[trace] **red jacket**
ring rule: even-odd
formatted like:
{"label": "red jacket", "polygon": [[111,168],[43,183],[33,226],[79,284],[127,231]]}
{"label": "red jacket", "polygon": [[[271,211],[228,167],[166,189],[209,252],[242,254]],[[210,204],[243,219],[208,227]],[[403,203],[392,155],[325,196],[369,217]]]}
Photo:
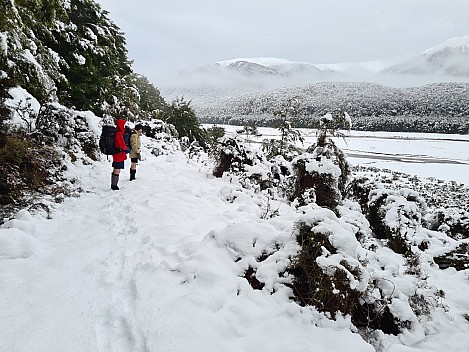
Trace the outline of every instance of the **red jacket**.
{"label": "red jacket", "polygon": [[116,130],[115,137],[114,141],[117,148],[121,149],[121,152],[112,156],[114,162],[121,162],[127,159],[127,156],[125,152],[128,149],[125,143],[123,136],[125,129],[124,125],[125,127],[126,120],[122,119],[120,119],[116,121]]}

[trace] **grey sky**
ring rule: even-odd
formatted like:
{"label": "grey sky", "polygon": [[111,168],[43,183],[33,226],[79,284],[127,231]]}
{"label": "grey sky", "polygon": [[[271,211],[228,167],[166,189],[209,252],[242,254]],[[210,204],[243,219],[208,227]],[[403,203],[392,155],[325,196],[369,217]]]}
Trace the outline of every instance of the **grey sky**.
{"label": "grey sky", "polygon": [[242,57],[274,57],[309,63],[330,63],[353,62],[393,58],[397,56],[417,54],[452,37],[469,35],[469,0],[463,0],[238,0],[234,1],[212,0],[97,0],[105,10],[110,12],[109,16],[125,34],[130,57],[134,62],[134,70],[145,75],[156,84],[158,76],[171,71],[205,65],[218,61]]}

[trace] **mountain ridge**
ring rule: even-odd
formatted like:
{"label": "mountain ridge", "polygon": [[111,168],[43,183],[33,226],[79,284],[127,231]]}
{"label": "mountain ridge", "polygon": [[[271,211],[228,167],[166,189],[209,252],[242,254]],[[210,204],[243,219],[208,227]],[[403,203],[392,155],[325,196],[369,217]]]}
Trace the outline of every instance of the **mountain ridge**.
{"label": "mountain ridge", "polygon": [[307,85],[323,81],[354,82],[368,82],[377,83],[392,87],[408,87],[440,82],[469,82],[469,36],[451,38],[414,56],[400,57],[383,60],[329,64],[318,64],[291,61],[286,59],[268,57],[246,58],[238,58],[220,61],[207,65],[178,72],[176,77],[160,85],[162,94],[165,98],[170,100],[177,96],[181,96],[199,103],[209,102],[217,99],[247,93],[266,91],[280,88]]}

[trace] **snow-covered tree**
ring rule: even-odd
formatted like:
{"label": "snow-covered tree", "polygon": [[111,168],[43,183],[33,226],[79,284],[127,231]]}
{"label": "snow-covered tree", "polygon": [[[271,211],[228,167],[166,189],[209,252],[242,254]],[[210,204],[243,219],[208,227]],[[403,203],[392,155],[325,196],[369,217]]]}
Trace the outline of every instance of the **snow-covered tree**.
{"label": "snow-covered tree", "polygon": [[297,141],[303,143],[304,140],[299,130],[293,128],[293,124],[296,123],[296,118],[297,120],[300,104],[299,99],[295,97],[290,100],[280,109],[274,113],[274,120],[276,121],[274,125],[278,130],[280,134],[280,139],[267,139],[263,141],[262,148],[269,159],[279,155],[283,156],[286,160],[291,160],[300,153],[296,145]]}
{"label": "snow-covered tree", "polygon": [[347,113],[340,110],[335,110],[330,114],[326,114],[321,120],[321,124],[317,134],[317,142],[307,148],[306,152],[299,156],[293,160],[293,165],[295,172],[295,184],[291,200],[297,199],[301,206],[310,202],[315,202],[319,205],[333,209],[339,204],[345,191],[346,184],[350,173],[350,169],[344,153],[337,146],[331,137],[336,136],[344,137],[343,133],[338,130],[342,128],[350,129],[351,125],[350,117]]}

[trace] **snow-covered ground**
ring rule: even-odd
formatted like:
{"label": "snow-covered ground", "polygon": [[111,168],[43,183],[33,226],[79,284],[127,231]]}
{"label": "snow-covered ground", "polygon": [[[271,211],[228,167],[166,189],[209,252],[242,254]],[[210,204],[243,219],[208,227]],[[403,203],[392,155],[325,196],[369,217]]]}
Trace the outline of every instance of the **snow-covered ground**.
{"label": "snow-covered ground", "polygon": [[[288,256],[298,249],[292,234],[293,221],[298,218],[293,208],[281,203],[277,204],[279,216],[269,219],[262,219],[263,210],[258,198],[225,179],[212,178],[209,168],[188,159],[180,152],[155,158],[146,149],[135,181],[128,181],[128,163],[119,183],[121,191],[110,191],[110,162],[104,160],[92,165],[79,165],[70,170],[82,181],[85,192],[78,198],[70,198],[56,206],[49,216],[22,211],[12,220],[0,227],[0,352],[90,352],[160,351],[165,352],[276,351],[280,352],[345,351],[370,352],[375,350],[357,334],[350,331],[350,320],[344,317],[333,322],[312,308],[302,308],[289,298],[289,292],[278,276],[278,270],[288,264]],[[439,310],[428,324],[425,339],[415,338],[410,331],[402,336],[383,337],[382,352],[441,351],[464,352],[469,344],[468,323],[462,316],[469,312],[469,288],[468,271],[428,269],[431,284],[445,290],[448,313]],[[243,276],[246,263],[253,263],[263,250],[279,242],[284,249],[281,255],[271,255],[258,274],[267,282],[263,290],[254,290]],[[393,265],[393,256],[384,250],[379,254]],[[244,260],[236,261],[237,255],[242,255]]]}
{"label": "snow-covered ground", "polygon": [[[338,146],[347,154],[349,162],[353,165],[360,165],[373,166],[401,172],[424,178],[433,178],[448,181],[454,181],[469,186],[469,135],[459,135],[424,133],[386,132],[375,132],[351,131],[345,139],[339,138],[334,139]],[[260,142],[265,138],[278,138],[278,130],[271,128],[259,127],[258,130],[262,135],[258,137],[249,136],[254,142]],[[315,142],[315,130],[307,129],[300,129],[305,139],[303,147],[307,147]],[[230,132],[242,129],[242,126],[218,125]]]}

